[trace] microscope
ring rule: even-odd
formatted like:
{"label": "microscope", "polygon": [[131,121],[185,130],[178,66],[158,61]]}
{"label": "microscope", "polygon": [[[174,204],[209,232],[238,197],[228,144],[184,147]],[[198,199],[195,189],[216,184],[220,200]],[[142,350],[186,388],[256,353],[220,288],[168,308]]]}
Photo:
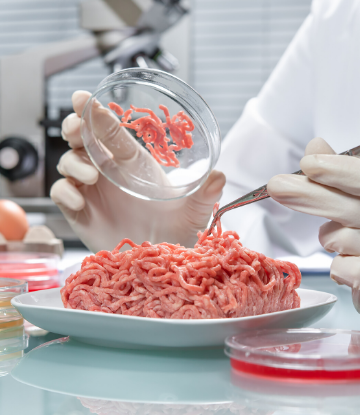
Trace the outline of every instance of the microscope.
{"label": "microscope", "polygon": [[46,101],[46,81],[48,77],[100,55],[112,72],[131,67],[152,67],[172,72],[178,67],[177,59],[159,46],[163,33],[178,22],[188,12],[179,0],[158,0],[150,1],[150,5],[142,7],[141,2],[133,0],[87,0],[80,3],[80,20],[82,28],[89,30],[89,34],[60,42],[44,44],[31,48],[20,54],[0,57],[0,198],[15,198],[23,207],[33,204],[33,210],[53,205],[48,197],[51,185],[60,177],[56,169],[57,161],[68,149],[67,143],[60,136],[62,120],[73,110],[69,108],[61,109],[58,119],[49,118]]}

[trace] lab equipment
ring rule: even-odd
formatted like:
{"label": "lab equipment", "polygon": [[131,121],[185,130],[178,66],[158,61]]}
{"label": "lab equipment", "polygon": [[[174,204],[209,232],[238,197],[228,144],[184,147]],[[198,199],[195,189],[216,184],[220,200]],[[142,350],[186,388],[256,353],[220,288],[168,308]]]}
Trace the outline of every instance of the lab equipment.
{"label": "lab equipment", "polygon": [[[61,108],[58,120],[50,118],[45,98],[46,80],[52,75],[100,55],[112,72],[129,67],[145,67],[154,66],[169,71],[174,71],[178,65],[176,58],[161,48],[160,43],[163,33],[177,23],[187,12],[179,0],[157,0],[148,5],[140,5],[135,1],[129,0],[123,1],[97,0],[80,2],[80,13],[81,26],[91,32],[75,38],[59,42],[48,43],[27,49],[23,53],[0,57],[0,192],[2,196],[13,197],[40,197],[47,196],[54,181],[59,177],[55,168],[58,159],[67,149],[59,133],[62,121],[69,113],[68,108]],[[41,206],[43,202],[40,198],[37,202]],[[20,123],[18,114],[22,114]]]}
{"label": "lab equipment", "polygon": [[28,284],[26,281],[9,278],[0,278],[0,308],[7,308],[11,307],[11,300],[14,296],[22,294],[28,292]]}
{"label": "lab equipment", "polygon": [[22,316],[11,304],[11,299],[18,295],[28,292],[28,285],[26,281],[7,278],[0,278],[0,377],[6,375],[19,361],[23,355],[23,351],[28,345],[28,337],[24,331],[24,321]]}
{"label": "lab equipment", "polygon": [[[254,190],[226,205],[219,209],[214,216],[208,231],[210,235],[212,231],[217,222],[221,217],[224,213],[230,210],[256,202],[270,197],[267,190],[267,184]],[[360,157],[360,146],[356,147],[339,154],[340,155],[345,155],[349,156]],[[298,175],[306,175],[300,170],[291,174]]]}
{"label": "lab equipment", "polygon": [[[12,369],[16,366],[24,355],[24,350],[29,346],[29,337],[25,332],[22,322],[22,319],[15,310],[4,311],[0,309],[0,377],[5,376],[10,373]],[[8,328],[9,325],[18,322],[16,321],[21,321],[21,326],[18,327],[17,331],[10,332]],[[8,323],[3,323],[5,318]],[[17,315],[11,317],[11,315],[16,313]]]}
{"label": "lab equipment", "polygon": [[[13,346],[17,347],[18,343],[14,338],[18,338],[20,334],[22,338],[23,322],[24,324],[23,318],[21,315],[14,307],[10,306],[9,308],[1,308],[0,311],[0,355],[13,352],[14,350],[8,348]],[[6,342],[5,339],[10,339],[11,341]]]}
{"label": "lab equipment", "polygon": [[297,328],[295,329],[263,329],[249,332],[227,338],[225,352],[230,357],[232,368],[242,373],[287,381],[302,381],[311,382],[360,380],[360,331],[333,329]]}
{"label": "lab equipment", "polygon": [[[86,105],[82,116],[81,133],[87,153],[99,171],[113,183],[128,193],[147,200],[169,200],[188,196],[198,190],[206,180],[217,161],[220,153],[221,138],[217,122],[211,110],[199,94],[183,81],[165,72],[153,69],[140,69],[132,68],[117,72],[104,79]],[[129,130],[124,131],[119,127],[120,120],[107,109],[109,104],[113,106],[114,102],[124,108],[135,107],[152,110],[157,118],[165,122],[165,116],[161,106],[167,107],[171,114],[184,113],[194,127],[191,133],[193,145],[175,152],[180,167],[167,167],[158,163],[138,141],[136,134],[132,140]],[[140,118],[140,114],[133,112],[132,119]],[[126,158],[125,149],[129,154]]]}
{"label": "lab equipment", "polygon": [[59,287],[59,271],[58,269],[60,257],[56,254],[44,253],[22,252],[0,252],[0,277],[8,279],[20,279],[27,282],[29,291],[35,291]]}

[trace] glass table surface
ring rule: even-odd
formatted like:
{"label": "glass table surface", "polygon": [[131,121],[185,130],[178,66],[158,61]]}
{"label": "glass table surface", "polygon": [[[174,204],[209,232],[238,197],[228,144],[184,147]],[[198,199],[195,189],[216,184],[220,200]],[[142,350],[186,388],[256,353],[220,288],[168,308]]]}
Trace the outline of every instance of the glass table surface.
{"label": "glass table surface", "polygon": [[[163,351],[152,351],[103,348],[80,343],[53,333],[38,337],[30,337],[29,346],[19,363],[5,376],[0,377],[0,414],[55,415],[75,415],[95,413],[101,415],[148,415],[184,415],[237,414],[241,415],[336,414],[360,414],[360,383],[316,384],[294,384],[290,382],[276,382],[237,374],[230,369],[230,363],[222,349]],[[360,330],[360,316],[353,307],[350,288],[336,285],[327,275],[305,275],[302,282],[302,288],[315,289],[335,294],[339,300],[328,314],[312,327]]]}

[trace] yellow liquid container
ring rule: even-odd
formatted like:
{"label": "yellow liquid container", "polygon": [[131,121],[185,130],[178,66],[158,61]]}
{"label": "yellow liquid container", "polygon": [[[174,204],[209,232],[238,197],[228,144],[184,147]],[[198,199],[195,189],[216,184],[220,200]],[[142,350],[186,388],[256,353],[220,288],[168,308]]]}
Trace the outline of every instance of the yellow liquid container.
{"label": "yellow liquid container", "polygon": [[3,308],[7,308],[12,307],[11,302],[12,298],[19,294],[7,292],[8,293],[4,292],[2,293],[0,293],[0,309]]}
{"label": "yellow liquid container", "polygon": [[10,308],[6,308],[0,309],[0,339],[3,338],[3,335],[8,332],[12,332],[17,330],[18,329],[22,329],[24,321],[22,316],[21,315],[15,308],[11,307]]}
{"label": "yellow liquid container", "polygon": [[28,292],[28,286],[27,282],[23,280],[19,280],[11,278],[0,278],[0,309],[12,307],[11,304],[11,300],[14,296],[22,294]]}
{"label": "yellow liquid container", "polygon": [[23,329],[24,321],[21,315],[11,304],[11,299],[17,295],[27,292],[28,288],[26,281],[18,280],[7,278],[0,278],[0,356],[7,350],[2,350],[2,341],[15,337],[23,337]]}
{"label": "yellow liquid container", "polygon": [[28,344],[28,340],[29,336],[25,332],[24,328],[21,324],[21,326],[13,327],[0,331],[0,361],[6,360],[10,358],[9,354],[17,353],[21,352],[27,348]]}
{"label": "yellow liquid container", "polygon": [[29,341],[29,337],[25,334],[24,329],[22,329],[20,335],[15,337],[0,340],[0,377],[8,375],[11,371],[19,362],[22,358],[24,354],[24,350],[28,347]]}
{"label": "yellow liquid container", "polygon": [[25,332],[24,327],[24,321],[22,316],[11,304],[12,298],[28,291],[28,285],[26,281],[13,279],[14,278],[0,278],[0,377],[5,376],[10,373],[13,367],[15,367],[24,354],[24,350],[28,347],[29,337]]}

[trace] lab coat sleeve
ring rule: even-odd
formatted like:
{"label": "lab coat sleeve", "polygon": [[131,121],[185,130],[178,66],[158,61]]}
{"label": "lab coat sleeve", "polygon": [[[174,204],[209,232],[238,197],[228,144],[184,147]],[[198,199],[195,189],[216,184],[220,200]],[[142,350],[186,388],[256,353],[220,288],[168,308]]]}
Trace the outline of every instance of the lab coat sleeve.
{"label": "lab coat sleeve", "polygon": [[[314,17],[312,13],[306,19],[275,69],[257,97],[248,102],[241,117],[229,132],[223,143],[222,152],[216,168],[226,173],[227,181],[221,202],[221,206],[266,183],[272,176],[282,173],[290,173],[299,169],[299,162],[304,153],[306,145],[313,137],[313,120],[312,95],[313,77],[312,36],[314,29]],[[224,215],[222,221],[225,228],[236,230],[245,246],[274,257],[288,253],[305,256],[321,249],[318,239],[318,228],[325,221],[319,218],[305,215],[282,206],[272,199],[268,199],[232,211]]]}

